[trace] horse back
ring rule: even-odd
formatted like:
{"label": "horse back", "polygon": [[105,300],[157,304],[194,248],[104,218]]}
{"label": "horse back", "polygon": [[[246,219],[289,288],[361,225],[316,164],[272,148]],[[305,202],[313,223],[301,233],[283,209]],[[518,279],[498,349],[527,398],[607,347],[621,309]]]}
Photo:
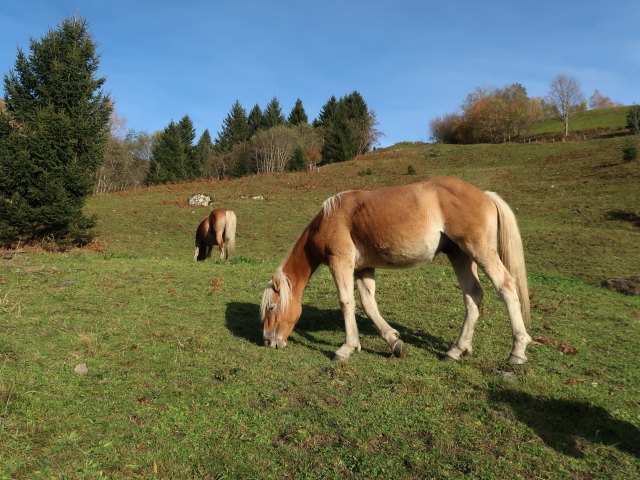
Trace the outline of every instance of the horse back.
{"label": "horse back", "polygon": [[313,237],[315,245],[329,254],[339,254],[353,249],[356,267],[368,267],[405,268],[432,260],[445,244],[450,240],[464,247],[471,236],[472,242],[486,237],[486,216],[495,218],[496,210],[492,201],[479,189],[455,177],[436,177],[426,181],[408,185],[389,187],[373,191],[351,191],[340,194],[337,200],[332,201],[333,209],[329,214],[322,215]]}

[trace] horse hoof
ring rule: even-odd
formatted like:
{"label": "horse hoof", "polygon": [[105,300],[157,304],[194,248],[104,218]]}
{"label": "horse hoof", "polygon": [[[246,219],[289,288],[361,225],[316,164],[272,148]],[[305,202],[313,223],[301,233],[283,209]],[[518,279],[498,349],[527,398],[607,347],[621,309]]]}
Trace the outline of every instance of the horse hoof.
{"label": "horse hoof", "polygon": [[442,361],[447,362],[455,362],[458,360],[447,354],[444,354],[441,358]]}
{"label": "horse hoof", "polygon": [[392,348],[393,355],[398,358],[404,358],[406,355],[406,348],[405,343],[401,340],[397,340],[393,347]]}
{"label": "horse hoof", "polygon": [[527,359],[519,357],[515,355],[511,354],[507,360],[507,363],[514,365],[521,365],[527,362]]}
{"label": "horse hoof", "polygon": [[347,360],[347,358],[341,355],[337,354],[335,354],[332,359],[332,362],[346,362]]}

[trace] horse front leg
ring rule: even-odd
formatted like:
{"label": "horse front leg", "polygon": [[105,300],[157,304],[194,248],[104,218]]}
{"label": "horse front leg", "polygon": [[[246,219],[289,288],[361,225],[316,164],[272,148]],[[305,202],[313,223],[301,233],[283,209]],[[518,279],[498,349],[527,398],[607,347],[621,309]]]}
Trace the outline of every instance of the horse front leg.
{"label": "horse front leg", "polygon": [[375,269],[366,269],[356,273],[356,282],[359,292],[364,310],[368,317],[372,320],[380,335],[386,342],[396,357],[403,358],[406,353],[405,343],[400,338],[399,332],[390,326],[384,319],[379,312],[375,296]]}
{"label": "horse front leg", "polygon": [[332,361],[346,361],[354,351],[361,351],[361,346],[359,340],[359,335],[355,318],[354,282],[353,277],[353,266],[351,262],[337,261],[329,265],[338,291],[339,301],[345,324],[346,339],[344,344],[336,351]]}

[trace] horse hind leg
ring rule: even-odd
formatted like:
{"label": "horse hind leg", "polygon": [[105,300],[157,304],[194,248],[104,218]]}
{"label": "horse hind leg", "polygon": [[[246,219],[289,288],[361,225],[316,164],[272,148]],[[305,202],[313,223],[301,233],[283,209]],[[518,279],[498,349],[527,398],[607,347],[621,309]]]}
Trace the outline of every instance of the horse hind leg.
{"label": "horse hind leg", "polygon": [[356,282],[360,296],[362,305],[366,314],[373,322],[380,335],[386,342],[396,357],[403,358],[406,354],[406,348],[404,343],[400,338],[399,332],[391,327],[384,319],[379,312],[377,303],[375,299],[375,269],[367,269],[356,273]]}
{"label": "horse hind leg", "polygon": [[458,338],[451,348],[447,352],[443,358],[446,361],[452,361],[457,360],[464,354],[472,354],[472,339],[475,326],[480,314],[481,303],[483,298],[483,291],[480,284],[477,273],[477,265],[467,254],[457,247],[456,249],[448,254],[449,259],[453,267],[460,286],[462,290],[466,311],[465,318]]}
{"label": "horse hind leg", "polygon": [[507,308],[512,330],[512,337],[513,347],[510,355],[506,361],[511,364],[523,364],[527,362],[525,351],[532,339],[527,332],[524,323],[515,279],[504,266],[496,253],[489,261],[480,263],[480,265],[491,281],[500,296],[503,300]]}
{"label": "horse hind leg", "polygon": [[218,232],[217,230],[215,235],[216,239],[216,242],[218,245],[220,253],[219,258],[221,260],[226,258],[226,253],[224,240],[223,233],[220,229]]}

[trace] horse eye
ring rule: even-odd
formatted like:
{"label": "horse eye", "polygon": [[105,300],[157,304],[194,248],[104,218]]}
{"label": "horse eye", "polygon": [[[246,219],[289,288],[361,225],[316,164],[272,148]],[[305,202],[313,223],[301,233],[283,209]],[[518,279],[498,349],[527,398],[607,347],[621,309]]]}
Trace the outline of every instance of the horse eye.
{"label": "horse eye", "polygon": [[268,312],[271,313],[276,310],[276,304],[270,304],[267,309]]}

